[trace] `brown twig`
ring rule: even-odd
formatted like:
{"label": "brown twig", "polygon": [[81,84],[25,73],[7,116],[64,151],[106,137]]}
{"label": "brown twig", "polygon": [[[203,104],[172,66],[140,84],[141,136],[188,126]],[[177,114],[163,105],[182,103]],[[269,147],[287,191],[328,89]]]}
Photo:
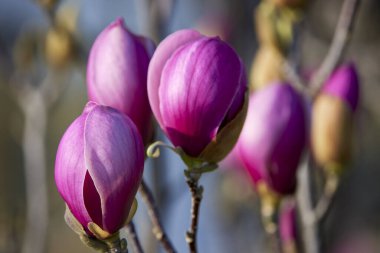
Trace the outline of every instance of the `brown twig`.
{"label": "brown twig", "polygon": [[339,62],[348,44],[349,39],[351,34],[353,30],[353,26],[359,7],[361,0],[345,0],[342,7],[339,18],[338,22],[330,48],[320,67],[316,73],[311,80],[309,87],[311,97],[314,98],[318,93],[322,86],[324,82],[330,75]]}
{"label": "brown twig", "polygon": [[188,244],[190,253],[196,253],[197,251],[197,240],[196,240],[198,225],[199,213],[203,192],[203,187],[198,185],[198,183],[200,175],[198,174],[195,175],[190,173],[187,176],[186,181],[189,187],[192,196],[191,215],[191,222],[189,230],[186,233],[186,241]]}
{"label": "brown twig", "polygon": [[133,222],[131,222],[126,226],[128,235],[131,240],[130,244],[132,248],[134,253],[142,253],[144,252],[138,237],[137,234],[135,227]]}
{"label": "brown twig", "polygon": [[149,188],[144,180],[142,180],[139,190],[139,194],[140,193],[143,200],[147,206],[149,216],[153,225],[153,229],[152,230],[154,235],[158,241],[160,241],[165,250],[170,253],[175,253],[176,251],[173,246],[164,230],[162,223],[160,219],[159,213],[153,197],[153,195]]}

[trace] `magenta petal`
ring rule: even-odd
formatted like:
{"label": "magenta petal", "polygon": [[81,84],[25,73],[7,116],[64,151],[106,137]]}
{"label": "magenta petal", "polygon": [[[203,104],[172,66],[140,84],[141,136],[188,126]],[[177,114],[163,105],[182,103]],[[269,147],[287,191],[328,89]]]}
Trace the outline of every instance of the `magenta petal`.
{"label": "magenta petal", "polygon": [[244,97],[247,90],[247,80],[246,71],[245,71],[243,62],[240,59],[241,69],[239,85],[239,89],[237,93],[234,98],[233,102],[226,116],[226,117],[225,121],[228,122],[233,119],[235,118],[235,117],[241,109],[244,103]]}
{"label": "magenta petal", "polygon": [[281,209],[281,211],[279,221],[279,233],[282,243],[296,242],[297,234],[296,213],[296,204],[294,200],[290,199],[285,201]]}
{"label": "magenta petal", "polygon": [[246,121],[239,139],[239,152],[244,163],[254,181],[263,180],[267,183],[275,190],[284,194],[293,193],[295,185],[295,175],[298,163],[302,154],[306,138],[306,125],[304,108],[302,99],[288,84],[274,84],[259,92],[251,95]]}
{"label": "magenta petal", "polygon": [[159,98],[158,91],[159,89],[162,71],[166,62],[176,50],[180,47],[185,44],[203,37],[205,37],[195,30],[182,30],[174,33],[169,36],[162,41],[157,48],[152,58],[149,66],[148,75],[148,95],[150,104],[153,112],[159,124],[162,125],[161,115],[159,105]]}
{"label": "magenta petal", "polygon": [[85,206],[93,222],[97,224],[98,226],[103,227],[102,212],[100,196],[88,171],[86,172],[85,179],[83,189],[83,191]]}
{"label": "magenta petal", "polygon": [[185,45],[178,49],[166,63],[161,78],[161,84],[159,88],[160,111],[164,128],[174,145],[182,147],[186,153],[193,156],[197,156],[214,137],[232,102],[239,89],[240,71],[240,64],[239,59],[233,49],[217,38],[203,38]]}
{"label": "magenta petal", "polygon": [[67,204],[71,212],[74,216],[82,225],[86,230],[88,222],[92,221],[85,206],[83,192],[83,188],[86,172],[83,149],[84,145],[84,128],[86,116],[85,112],[73,122],[66,131],[60,142],[56,157],[55,166],[55,181],[60,194]]}
{"label": "magenta petal", "polygon": [[154,48],[154,44],[149,40],[136,36],[127,30],[122,19],[118,19],[108,26],[97,38],[91,50],[88,62],[87,73],[88,92],[90,100],[94,101],[100,104],[114,107],[127,115],[131,118],[138,128],[145,141],[150,136],[151,118],[151,113],[147,93],[147,74],[150,57]]}
{"label": "magenta petal", "polygon": [[286,126],[284,126],[284,131],[281,137],[278,141],[277,145],[273,153],[271,169],[270,171],[273,185],[279,192],[288,193],[294,192],[296,185],[296,171],[306,143],[306,136],[307,132],[306,127],[306,116],[304,106],[304,102],[300,96],[293,89],[289,89],[288,94],[289,99],[288,106],[292,109]]}
{"label": "magenta petal", "polygon": [[323,93],[332,95],[342,99],[342,100],[346,101],[353,111],[355,111],[357,107],[359,98],[359,81],[356,69],[354,63],[350,63],[342,66],[338,68],[326,82],[324,87],[322,91]]}
{"label": "magenta petal", "polygon": [[90,175],[99,194],[101,202],[103,222],[103,229],[111,233],[118,231],[123,226],[133,201],[142,177],[144,158],[144,150],[142,141],[135,126],[131,120],[124,115],[109,107],[99,106],[93,109],[88,115],[85,127],[85,161]]}

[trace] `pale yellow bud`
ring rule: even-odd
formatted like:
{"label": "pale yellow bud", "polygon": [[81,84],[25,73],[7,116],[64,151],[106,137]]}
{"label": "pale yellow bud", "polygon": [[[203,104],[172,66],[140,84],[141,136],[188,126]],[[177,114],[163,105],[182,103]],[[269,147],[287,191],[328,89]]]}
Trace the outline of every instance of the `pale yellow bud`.
{"label": "pale yellow bud", "polygon": [[73,6],[67,4],[59,8],[56,14],[56,18],[55,19],[58,26],[63,28],[65,29],[72,34],[74,34],[76,30],[78,13],[78,9],[77,9]]}
{"label": "pale yellow bud", "polygon": [[339,98],[325,94],[321,94],[316,100],[313,107],[311,134],[311,140],[312,150],[317,163],[322,167],[328,170],[336,170],[331,172],[336,173],[340,173],[340,169],[345,165],[351,156],[352,138],[353,113],[347,104]]}
{"label": "pale yellow bud", "polygon": [[58,68],[63,67],[68,63],[71,58],[73,54],[74,48],[74,43],[70,34],[64,29],[51,28],[48,32],[46,36],[45,45],[45,49],[46,59],[48,63],[54,67]]}
{"label": "pale yellow bud", "polygon": [[273,82],[277,81],[281,81],[285,79],[283,67],[285,58],[280,51],[273,47],[269,46],[262,46],[257,52],[253,63],[251,68],[250,75],[250,86],[251,90],[256,90],[260,89]]}

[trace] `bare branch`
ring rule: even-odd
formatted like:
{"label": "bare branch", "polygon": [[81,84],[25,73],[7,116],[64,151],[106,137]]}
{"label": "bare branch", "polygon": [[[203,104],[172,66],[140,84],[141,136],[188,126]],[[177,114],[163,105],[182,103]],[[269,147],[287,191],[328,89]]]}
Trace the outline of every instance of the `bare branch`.
{"label": "bare branch", "polygon": [[328,78],[339,62],[346,48],[352,32],[354,23],[359,7],[361,0],[345,0],[342,7],[338,22],[330,48],[320,67],[312,79],[309,86],[311,96],[313,98],[317,95],[323,84],[326,79]]}
{"label": "bare branch", "polygon": [[158,241],[160,241],[166,252],[170,253],[174,253],[176,252],[170,240],[164,230],[159,214],[157,207],[155,203],[153,195],[151,191],[144,180],[142,180],[139,190],[139,192],[148,209],[148,214],[150,218],[153,225],[153,229],[152,230],[154,235]]}
{"label": "bare branch", "polygon": [[189,187],[192,196],[191,215],[191,220],[190,229],[187,231],[186,236],[186,243],[187,241],[189,247],[190,253],[197,253],[197,239],[196,241],[198,227],[199,213],[201,201],[202,200],[203,190],[202,186],[198,186],[199,177],[194,177],[190,174],[191,175],[187,176],[186,181]]}
{"label": "bare branch", "polygon": [[128,233],[130,240],[131,238],[131,242],[130,244],[132,248],[134,253],[142,253],[144,252],[138,237],[137,234],[135,227],[133,222],[131,222],[126,226],[127,230],[127,234]]}

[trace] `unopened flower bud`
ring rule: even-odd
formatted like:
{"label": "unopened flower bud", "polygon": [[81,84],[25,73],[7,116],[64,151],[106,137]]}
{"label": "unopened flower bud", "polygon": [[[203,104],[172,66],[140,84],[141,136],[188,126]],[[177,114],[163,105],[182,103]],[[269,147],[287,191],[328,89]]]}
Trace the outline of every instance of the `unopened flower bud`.
{"label": "unopened flower bud", "polygon": [[306,143],[306,124],[304,102],[302,98],[289,84],[281,83],[275,83],[251,95],[248,109],[247,118],[237,144],[241,158],[246,168],[257,187],[260,182],[266,183],[270,189],[279,194],[293,194],[296,186],[296,173],[298,165]]}
{"label": "unopened flower bud", "polygon": [[299,12],[295,10],[291,9],[280,8],[274,3],[270,1],[262,1],[257,8],[254,13],[255,17],[255,26],[257,34],[258,39],[261,46],[270,46],[274,47],[278,50],[283,54],[287,54],[292,43],[294,36],[293,29],[294,31],[294,25],[299,21],[301,16]]}
{"label": "unopened flower bud", "polygon": [[352,141],[352,136],[353,116],[358,104],[359,94],[359,83],[356,70],[354,64],[346,64],[337,69],[333,74],[326,82],[321,92],[318,96],[313,106],[311,140],[312,150],[317,163],[324,168],[338,174],[342,168],[349,160],[351,155]]}
{"label": "unopened flower bud", "polygon": [[123,19],[119,18],[102,31],[92,46],[88,61],[87,72],[87,86],[89,99],[103,105],[110,106],[119,110],[131,118],[138,128],[143,138],[145,144],[150,141],[153,129],[152,126],[151,111],[148,100],[147,93],[147,74],[149,62],[154,49],[154,43],[146,38],[135,35],[128,30],[125,25]]}
{"label": "unopened flower bud", "polygon": [[243,64],[234,50],[227,44],[216,37],[207,37],[193,30],[181,30],[167,37],[158,47],[152,58],[148,74],[148,94],[152,110],[160,126],[175,146],[182,149],[188,156],[196,157],[209,162],[218,162],[227,155],[235,143],[240,132],[245,116],[244,104],[246,89],[246,78]]}
{"label": "unopened flower bud", "polygon": [[277,48],[270,46],[263,46],[258,49],[255,58],[251,68],[250,77],[250,86],[251,90],[258,90],[267,86],[275,82],[284,80],[284,64],[285,60],[284,56]]}
{"label": "unopened flower bud", "polygon": [[68,219],[68,223],[78,232],[78,224],[82,225],[82,230],[89,235],[101,239],[106,239],[120,230],[124,225],[129,215],[138,188],[142,177],[144,160],[144,150],[141,138],[135,125],[129,118],[113,108],[99,105],[89,102],[83,113],[69,126],[60,142],[56,157],[55,168],[55,181],[59,192],[66,203],[70,212],[75,219]]}

